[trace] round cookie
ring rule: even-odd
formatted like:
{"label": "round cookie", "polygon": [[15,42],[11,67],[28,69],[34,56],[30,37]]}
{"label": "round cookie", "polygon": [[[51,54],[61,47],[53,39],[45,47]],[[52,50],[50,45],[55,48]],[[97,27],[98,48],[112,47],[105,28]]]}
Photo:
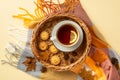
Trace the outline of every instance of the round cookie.
{"label": "round cookie", "polygon": [[45,42],[40,42],[39,46],[40,50],[46,50],[48,48],[48,44]]}
{"label": "round cookie", "polygon": [[49,33],[46,31],[42,31],[40,34],[40,38],[43,40],[47,40],[49,37]]}
{"label": "round cookie", "polygon": [[51,64],[56,65],[58,65],[60,62],[61,61],[59,56],[57,55],[55,55],[51,57],[50,60]]}
{"label": "round cookie", "polygon": [[51,45],[49,49],[51,53],[55,53],[54,54],[58,52],[58,49],[53,45]]}

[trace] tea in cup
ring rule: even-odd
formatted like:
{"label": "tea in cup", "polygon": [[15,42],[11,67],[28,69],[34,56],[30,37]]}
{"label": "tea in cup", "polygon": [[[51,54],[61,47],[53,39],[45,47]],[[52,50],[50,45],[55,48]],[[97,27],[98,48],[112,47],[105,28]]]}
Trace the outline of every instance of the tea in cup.
{"label": "tea in cup", "polygon": [[50,38],[53,42],[56,47],[60,50],[65,52],[69,52],[73,51],[79,47],[83,40],[83,33],[82,29],[76,22],[69,20],[63,20],[65,21],[58,22],[54,27],[52,33],[52,37]]}

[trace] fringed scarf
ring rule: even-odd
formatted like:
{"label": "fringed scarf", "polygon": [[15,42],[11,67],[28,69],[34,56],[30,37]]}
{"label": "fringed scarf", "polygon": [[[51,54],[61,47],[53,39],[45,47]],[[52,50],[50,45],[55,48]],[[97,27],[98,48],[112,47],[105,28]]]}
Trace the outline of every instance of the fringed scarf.
{"label": "fringed scarf", "polygon": [[[34,10],[34,14],[32,14],[25,9],[24,8],[20,8],[20,10],[22,10],[26,13],[22,14],[15,15],[12,17],[16,18],[21,19],[24,21],[25,28],[32,29],[34,29],[37,24],[37,23],[42,22],[40,21],[44,19],[44,17],[51,15],[63,13],[66,13],[74,15],[79,18],[83,20],[84,22],[88,27],[91,33],[92,37],[92,43],[90,51],[88,56],[84,63],[85,64],[90,68],[91,68],[91,70],[95,72],[95,74],[94,76],[90,75],[92,74],[91,71],[87,71],[83,68],[81,68],[81,64],[76,66],[79,68],[73,68],[73,70],[72,71],[78,74],[85,80],[90,80],[88,79],[95,80],[120,80],[120,77],[118,73],[117,69],[119,69],[118,63],[117,59],[113,58],[112,59],[112,64],[110,58],[110,54],[109,50],[110,46],[104,41],[99,38],[95,33],[94,30],[94,26],[89,18],[82,7],[79,1],[80,0],[65,0],[64,4],[63,2],[62,4],[60,0],[57,0],[57,3],[54,3],[53,0],[45,1],[47,0],[36,0],[38,1],[34,2],[36,6],[36,9]],[[34,58],[27,57],[23,62],[24,65],[28,66],[27,69],[29,71],[33,69],[35,70],[35,63]],[[14,56],[18,56],[15,58],[21,57],[16,55]],[[116,62],[116,64],[113,63]],[[32,65],[32,67],[29,66]],[[30,63],[32,64],[29,64]]]}

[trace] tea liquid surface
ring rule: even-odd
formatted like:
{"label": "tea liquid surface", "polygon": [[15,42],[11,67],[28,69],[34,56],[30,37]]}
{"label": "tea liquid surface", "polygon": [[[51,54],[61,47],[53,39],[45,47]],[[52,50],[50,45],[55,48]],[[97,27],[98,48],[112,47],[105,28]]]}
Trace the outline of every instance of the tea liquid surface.
{"label": "tea liquid surface", "polygon": [[75,42],[77,38],[77,32],[75,28],[71,25],[63,25],[58,31],[57,36],[59,41],[63,44],[67,45],[71,44]]}

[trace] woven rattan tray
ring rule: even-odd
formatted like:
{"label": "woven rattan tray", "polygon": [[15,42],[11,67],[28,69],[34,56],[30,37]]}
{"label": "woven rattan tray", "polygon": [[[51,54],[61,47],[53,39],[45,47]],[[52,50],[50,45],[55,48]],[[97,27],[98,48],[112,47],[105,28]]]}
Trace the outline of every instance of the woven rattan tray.
{"label": "woven rattan tray", "polygon": [[[33,33],[32,37],[31,46],[33,53],[36,59],[42,63],[42,64],[48,68],[49,68],[59,71],[63,71],[70,70],[78,64],[82,63],[85,59],[88,54],[89,50],[90,50],[91,40],[91,36],[89,31],[87,27],[84,23],[83,21],[78,18],[75,17],[75,16],[68,14],[56,14],[52,15],[49,15],[49,18],[48,16],[46,17],[39,23],[38,24],[34,30]],[[60,52],[56,54],[59,54],[61,59],[61,63],[60,64],[55,66],[55,65],[50,64],[50,62],[51,61],[47,60],[48,61],[42,60],[42,56],[40,55],[42,51],[40,50],[38,46],[39,46],[39,44],[42,40],[40,38],[40,33],[45,30],[47,30],[49,33],[51,38],[51,34],[53,27],[54,29],[54,25],[60,21],[64,21],[62,20],[70,20],[74,21],[78,24],[80,25],[83,30],[84,34],[84,38],[81,46],[74,51],[77,52],[77,56],[73,56],[69,53],[68,53],[70,57],[70,58],[74,58],[75,59],[73,63],[70,63],[68,58],[67,62],[65,62],[63,55],[66,52],[58,51]],[[48,45],[49,46],[53,44],[51,40],[50,42],[50,37],[46,42]],[[52,56],[52,55],[53,54],[49,55]]]}

